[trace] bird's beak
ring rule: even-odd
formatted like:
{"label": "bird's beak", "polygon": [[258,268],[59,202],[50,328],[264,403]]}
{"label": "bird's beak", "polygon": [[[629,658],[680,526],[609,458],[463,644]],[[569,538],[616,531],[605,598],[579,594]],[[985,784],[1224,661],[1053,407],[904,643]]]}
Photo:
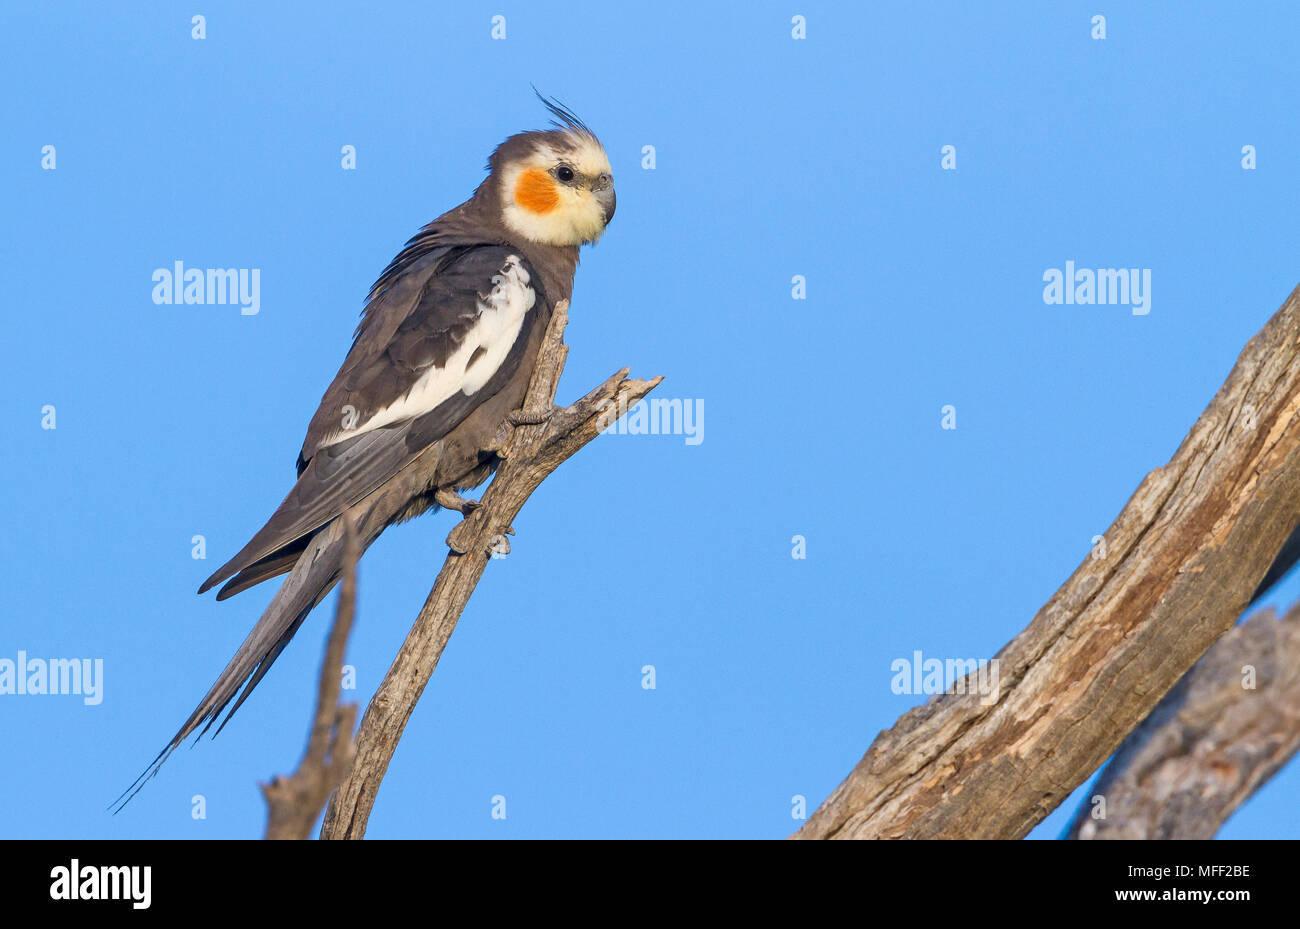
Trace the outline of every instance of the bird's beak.
{"label": "bird's beak", "polygon": [[604,221],[606,225],[612,220],[616,209],[616,195],[612,178],[605,183],[594,188],[593,192],[604,213]]}

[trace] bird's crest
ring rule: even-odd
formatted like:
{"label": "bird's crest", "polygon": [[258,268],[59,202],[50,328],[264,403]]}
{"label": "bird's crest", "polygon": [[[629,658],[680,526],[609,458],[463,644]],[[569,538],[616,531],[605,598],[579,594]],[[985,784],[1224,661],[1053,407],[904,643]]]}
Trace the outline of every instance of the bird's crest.
{"label": "bird's crest", "polygon": [[533,86],[534,93],[552,115],[551,125],[560,130],[584,136],[596,142],[595,133],[568,107],[556,99],[544,96]]}

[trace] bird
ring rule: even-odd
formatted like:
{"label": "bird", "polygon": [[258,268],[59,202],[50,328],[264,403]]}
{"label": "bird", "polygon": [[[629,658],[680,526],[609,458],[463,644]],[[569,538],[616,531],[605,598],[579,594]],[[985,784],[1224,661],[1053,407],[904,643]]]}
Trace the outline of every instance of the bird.
{"label": "bird", "polygon": [[421,228],[387,266],[369,292],[349,351],[310,421],[296,464],[297,479],[281,504],[241,550],[201,584],[200,595],[224,581],[216,600],[223,600],[267,580],[288,574],[262,616],[193,712],[150,765],[116,802],[119,810],[152,778],[175,749],[194,733],[205,734],[221,716],[214,738],[257,686],[311,612],[335,585],[343,569],[344,519],[351,519],[361,552],[388,527],[442,507],[468,515],[478,504],[459,493],[482,485],[496,469],[502,428],[532,420],[520,409],[555,305],[571,299],[580,247],[598,242],[615,214],[616,194],[610,161],[596,134],[566,105],[536,93],[551,116],[549,128],[512,134],[489,156],[486,177],[467,200]]}

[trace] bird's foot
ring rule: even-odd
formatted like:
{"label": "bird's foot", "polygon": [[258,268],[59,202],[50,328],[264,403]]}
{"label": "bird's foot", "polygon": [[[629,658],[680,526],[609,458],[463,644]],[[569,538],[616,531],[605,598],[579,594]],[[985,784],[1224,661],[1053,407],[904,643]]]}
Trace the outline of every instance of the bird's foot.
{"label": "bird's foot", "polygon": [[515,428],[522,425],[537,425],[548,421],[557,407],[553,407],[549,410],[536,411],[514,410],[510,411],[492,438],[483,450],[494,454],[499,458],[505,460],[508,456],[511,437]]}
{"label": "bird's foot", "polygon": [[508,457],[508,444],[514,428],[508,421],[501,424],[492,438],[482,450],[495,455],[502,460]]}
{"label": "bird's foot", "polygon": [[507,415],[507,421],[511,426],[536,425],[546,422],[554,412],[554,406],[552,409],[528,411],[522,409],[510,411]]}
{"label": "bird's foot", "polygon": [[[446,539],[447,546],[457,555],[463,555],[469,552],[473,546],[472,539],[472,534],[466,532],[470,525],[465,521],[461,521],[448,535]],[[487,544],[485,554],[489,557],[501,558],[510,553],[510,544],[507,536],[516,534],[512,527],[507,526],[501,533],[493,535]]]}
{"label": "bird's foot", "polygon": [[434,495],[436,503],[444,508],[454,510],[467,517],[481,505],[481,501],[464,498],[452,488],[438,488]]}

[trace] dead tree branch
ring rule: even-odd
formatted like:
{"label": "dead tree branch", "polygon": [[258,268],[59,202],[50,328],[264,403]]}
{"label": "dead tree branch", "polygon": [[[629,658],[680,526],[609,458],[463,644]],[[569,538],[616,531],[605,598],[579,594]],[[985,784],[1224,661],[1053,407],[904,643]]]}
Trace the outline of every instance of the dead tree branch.
{"label": "dead tree branch", "polygon": [[359,556],[357,538],[350,514],[345,512],[343,570],[336,616],[329,635],[318,684],[318,699],[306,753],[297,771],[287,778],[278,776],[261,787],[268,804],[266,839],[307,839],[328,798],[351,767],[354,755],[353,734],[357,711],[357,704],[338,705],[344,655],[355,612],[356,588],[356,567]]}
{"label": "dead tree branch", "polygon": [[450,532],[447,541],[450,551],[419,616],[365,713],[356,737],[357,755],[353,768],[330,802],[320,836],[327,839],[362,838],[380,785],[409,718],[494,550],[507,551],[511,525],[527,499],[549,474],[612,423],[620,413],[646,396],[662,379],[628,380],[627,369],[618,372],[569,407],[555,408],[554,399],[567,354],[563,340],[568,314],[567,301],[557,305],[543,342],[525,402],[521,424],[511,431],[500,454],[504,457],[479,506]]}
{"label": "dead tree branch", "polygon": [[1000,686],[997,699],[986,706],[979,694],[944,694],[908,712],[875,740],[853,771],[799,831],[797,838],[945,837],[1012,838],[1023,836],[1097,768],[1219,637],[1231,628],[1300,516],[1300,295],[1300,287],[1244,349],[1230,375],[1168,463],[1147,475],[1099,544],[1019,635],[999,652]]}
{"label": "dead tree branch", "polygon": [[1106,768],[1091,795],[1081,805],[1069,835],[1081,839],[1211,839],[1229,816],[1300,749],[1300,602],[1279,621],[1272,609],[1262,610],[1221,638],[1126,740]]}

